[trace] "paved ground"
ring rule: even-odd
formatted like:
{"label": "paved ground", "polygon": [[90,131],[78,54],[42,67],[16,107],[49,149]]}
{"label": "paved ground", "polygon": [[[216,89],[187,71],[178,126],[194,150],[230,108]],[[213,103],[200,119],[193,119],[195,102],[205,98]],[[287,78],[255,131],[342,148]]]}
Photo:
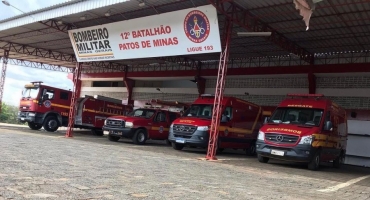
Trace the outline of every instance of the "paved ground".
{"label": "paved ground", "polygon": [[109,142],[106,137],[91,136],[86,132],[80,132],[73,138],[63,138],[65,130],[53,134],[42,131],[31,131],[24,127],[15,127],[0,125],[0,199],[38,199],[42,198],[57,199],[204,199],[330,199],[370,199],[370,169],[359,168],[347,166],[339,170],[324,166],[321,171],[315,172],[307,170],[305,166],[274,162],[267,164],[261,164],[254,158],[249,158],[236,151],[229,151],[218,157],[221,161],[211,162],[200,160],[205,154],[204,150],[187,149],[183,151],[176,151],[161,141],[156,141],[144,146],[135,146],[129,141]]}

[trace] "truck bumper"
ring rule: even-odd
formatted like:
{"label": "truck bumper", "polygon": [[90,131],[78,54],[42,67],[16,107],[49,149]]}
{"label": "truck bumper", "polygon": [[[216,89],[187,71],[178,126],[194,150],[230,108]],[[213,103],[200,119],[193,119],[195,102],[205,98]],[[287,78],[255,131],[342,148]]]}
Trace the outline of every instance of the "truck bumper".
{"label": "truck bumper", "polygon": [[[310,162],[312,158],[315,154],[317,150],[317,148],[315,148],[310,145],[299,145],[292,147],[281,147],[273,146],[262,141],[258,140],[257,139],[256,146],[256,151],[258,155],[275,159],[280,160],[295,162],[306,162],[306,163]],[[279,155],[275,155],[278,153],[283,153]]]}
{"label": "truck bumper", "polygon": [[135,133],[135,131],[138,129],[132,128],[115,128],[104,126],[102,128],[103,131],[108,131],[108,134],[112,136],[119,137],[128,138],[132,138]]}
{"label": "truck bumper", "polygon": [[191,135],[178,135],[172,132],[174,131],[170,130],[169,134],[168,139],[170,142],[175,143],[183,144],[186,146],[191,146],[205,148],[208,146],[209,139],[209,135],[208,131],[196,131]]}
{"label": "truck bumper", "polygon": [[[17,121],[18,119],[19,121],[24,123],[25,122],[31,122],[39,124],[42,124],[42,120],[43,114],[36,113],[30,112],[19,112],[17,117]],[[32,115],[33,114],[35,115]]]}

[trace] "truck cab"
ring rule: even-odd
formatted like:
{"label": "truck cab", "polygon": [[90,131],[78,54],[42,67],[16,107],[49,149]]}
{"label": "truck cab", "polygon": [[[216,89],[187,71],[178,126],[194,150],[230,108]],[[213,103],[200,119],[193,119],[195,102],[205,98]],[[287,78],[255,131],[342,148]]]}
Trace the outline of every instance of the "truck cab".
{"label": "truck cab", "polygon": [[170,125],[174,120],[180,116],[179,113],[153,108],[140,108],[134,110],[126,116],[113,116],[106,119],[104,123],[103,130],[108,132],[108,139],[111,141],[117,141],[121,138],[131,138],[134,144],[143,145],[148,139],[157,140],[166,140],[168,136],[168,132]]}
{"label": "truck cab", "polygon": [[256,147],[259,161],[265,163],[272,159],[306,163],[309,169],[314,170],[319,169],[320,161],[333,161],[334,167],[339,167],[344,160],[347,143],[347,122],[346,111],[330,100],[319,94],[289,94],[286,99],[282,101],[271,117],[261,128],[259,132]]}
{"label": "truck cab", "polygon": [[[222,115],[219,130],[219,135],[217,147],[217,151],[220,152],[227,148],[238,149],[242,149],[246,150],[247,155],[255,155],[255,144],[259,128],[263,125],[263,111],[261,106],[239,99],[232,97],[223,97],[222,106]],[[207,148],[209,141],[209,134],[211,123],[214,101],[214,95],[209,95],[205,94],[198,98],[184,113],[181,118],[175,120],[172,124],[170,128],[168,139],[172,144],[172,147],[176,150],[182,150],[185,146],[194,147]]]}
{"label": "truck cab", "polygon": [[40,130],[43,126],[46,131],[53,132],[57,130],[61,126],[66,126],[68,123],[68,116],[72,94],[71,91],[60,89],[41,84],[43,83],[39,81],[37,82],[31,82],[30,84],[26,84],[22,93],[22,97],[20,103],[17,119],[22,122],[26,122],[30,128],[34,130]]}

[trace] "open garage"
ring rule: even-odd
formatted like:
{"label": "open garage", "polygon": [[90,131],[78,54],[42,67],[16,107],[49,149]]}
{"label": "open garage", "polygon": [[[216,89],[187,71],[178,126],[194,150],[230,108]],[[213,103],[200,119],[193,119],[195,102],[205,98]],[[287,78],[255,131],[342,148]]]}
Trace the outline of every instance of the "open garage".
{"label": "open garage", "polygon": [[[294,3],[290,0],[269,1],[215,0],[132,0],[92,1],[76,0],[35,11],[0,21],[0,53],[2,62],[1,97],[6,79],[7,63],[28,67],[65,72],[74,84],[72,95],[72,104],[76,103],[79,97],[98,95],[121,100],[123,105],[131,105],[137,109],[160,101],[171,102],[180,102],[190,105],[201,95],[210,94],[235,97],[262,106],[263,110],[274,111],[287,94],[322,94],[346,110],[348,122],[348,137],[345,161],[349,174],[359,169],[364,170],[370,166],[369,132],[370,128],[370,80],[369,61],[370,57],[368,33],[370,25],[368,14],[370,7],[370,2],[363,0],[325,0],[317,2],[311,17],[308,30]],[[145,25],[147,29],[164,26],[164,32],[170,32],[160,19],[169,24],[170,13],[205,8],[211,27],[218,27],[218,30],[210,29],[208,45],[200,44],[200,50],[193,45],[186,49],[188,53],[181,53],[175,48],[169,47],[176,42],[166,40],[166,45],[158,42],[157,46],[168,46],[162,50],[153,50],[128,52],[136,47],[123,42],[115,47],[119,53],[114,55],[115,59],[99,60],[83,60],[82,52],[92,47],[74,45],[73,38],[78,42],[78,31],[87,30],[92,27],[102,27],[114,23],[122,23],[122,40],[126,39],[128,32],[134,37],[133,31]],[[336,179],[324,186],[315,185],[311,198],[321,196],[314,191],[345,182],[348,186],[353,184],[350,180],[361,177],[353,183],[366,183],[346,197],[352,197],[356,193],[364,192],[361,198],[368,198],[369,178],[346,175],[347,179]],[[75,110],[71,109],[68,115],[69,127],[75,123]],[[179,26],[172,22],[173,27],[181,27],[185,33],[187,24],[181,21]],[[10,140],[8,132],[3,135],[4,141]],[[259,162],[255,159],[245,158],[246,162]],[[72,136],[72,129],[68,129],[65,136]],[[244,164],[230,162],[231,166],[240,166]],[[104,29],[97,36],[104,39]],[[225,154],[221,159],[226,159],[234,154]],[[327,191],[336,192],[343,187],[339,187]],[[295,199],[300,196],[288,195],[284,196]],[[212,19],[209,15],[213,10],[216,14]],[[204,157],[204,151],[194,157]],[[272,193],[263,197],[268,198],[275,197]],[[298,174],[305,177],[312,176],[312,174]],[[346,198],[337,192],[337,198]],[[101,48],[107,47],[108,43],[102,43]],[[238,195],[233,198],[249,198]],[[261,165],[250,164],[258,169]],[[117,148],[115,143],[103,144],[112,145]],[[281,172],[289,175],[289,170]],[[268,36],[256,33],[269,33]],[[130,147],[128,153],[136,147]],[[26,137],[34,137],[27,133]],[[296,191],[303,190],[304,186]]]}

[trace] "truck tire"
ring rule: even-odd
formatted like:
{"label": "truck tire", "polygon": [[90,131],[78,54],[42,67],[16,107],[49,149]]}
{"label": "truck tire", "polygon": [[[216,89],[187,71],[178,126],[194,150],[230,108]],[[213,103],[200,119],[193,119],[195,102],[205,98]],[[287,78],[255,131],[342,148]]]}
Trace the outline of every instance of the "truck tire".
{"label": "truck tire", "polygon": [[120,138],[121,137],[117,137],[109,135],[108,136],[109,141],[117,142]]}
{"label": "truck tire", "polygon": [[262,156],[258,154],[257,157],[258,157],[258,161],[262,163],[266,163],[270,160],[268,159],[270,158]]}
{"label": "truck tire", "polygon": [[104,134],[103,130],[97,129],[91,129],[92,134],[98,136],[103,136]]}
{"label": "truck tire", "polygon": [[183,144],[179,144],[174,142],[172,144],[173,149],[177,150],[181,150],[185,147],[184,146]]}
{"label": "truck tire", "polygon": [[333,167],[336,168],[340,168],[344,162],[344,157],[345,159],[343,151],[333,162]]}
{"label": "truck tire", "polygon": [[308,169],[315,171],[319,169],[320,165],[320,160],[321,160],[320,158],[321,154],[320,150],[318,150],[311,160],[308,165]]}
{"label": "truck tire", "polygon": [[256,154],[256,146],[255,142],[252,142],[249,147],[250,148],[246,149],[246,155],[249,156],[255,156]]}
{"label": "truck tire", "polygon": [[36,124],[32,122],[28,122],[28,125],[30,129],[35,130],[39,130],[43,127],[42,126],[41,124]]}
{"label": "truck tire", "polygon": [[140,129],[136,130],[136,131],[133,137],[132,138],[133,143],[138,145],[142,145],[145,144],[145,143],[147,139],[147,135],[145,130],[143,129]]}
{"label": "truck tire", "polygon": [[44,121],[43,126],[46,131],[51,132],[55,132],[59,127],[59,123],[56,117],[54,116],[48,116]]}
{"label": "truck tire", "polygon": [[170,146],[171,146],[172,143],[167,139],[166,140],[166,144]]}

